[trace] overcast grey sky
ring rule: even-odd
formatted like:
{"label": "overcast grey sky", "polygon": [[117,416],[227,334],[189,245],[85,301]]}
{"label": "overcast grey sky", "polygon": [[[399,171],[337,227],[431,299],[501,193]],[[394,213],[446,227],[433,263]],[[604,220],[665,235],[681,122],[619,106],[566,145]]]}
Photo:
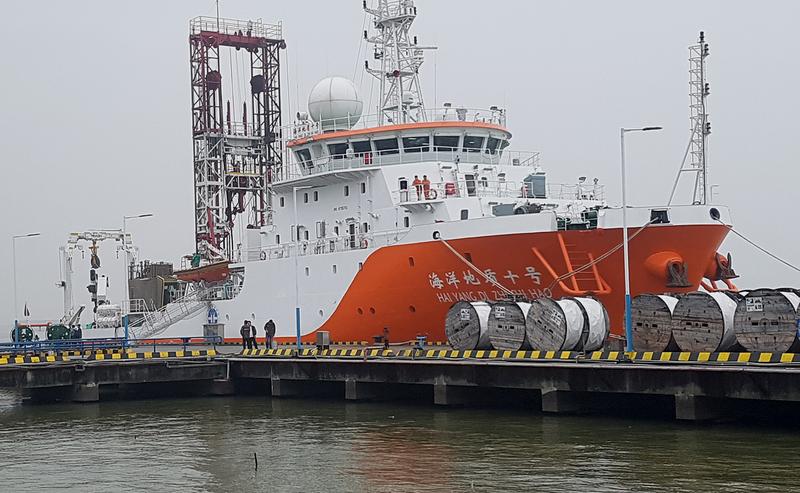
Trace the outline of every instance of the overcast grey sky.
{"label": "overcast grey sky", "polygon": [[[434,101],[434,68],[437,100],[473,107],[506,106],[515,149],[540,151],[552,181],[571,182],[579,175],[597,176],[606,185],[609,202],[619,203],[619,126],[664,125],[661,133],[630,136],[628,149],[630,201],[635,204],[664,204],[688,139],[687,48],[703,28],[710,43],[711,183],[717,184],[715,202],[731,206],[736,227],[789,260],[799,263],[797,223],[800,143],[797,115],[800,111],[800,67],[798,63],[800,1],[699,1],[417,0],[420,16],[414,30],[422,43],[440,46],[422,68],[428,104]],[[0,328],[12,321],[11,235],[40,230],[42,237],[18,241],[17,259],[20,305],[27,300],[35,318],[61,317],[61,293],[53,284],[59,277],[57,250],[70,231],[121,227],[122,215],[152,212],[156,217],[128,224],[145,258],[176,260],[193,249],[190,94],[187,35],[190,17],[214,14],[213,0],[124,1],[25,1],[3,2],[3,68],[0,80],[0,160],[4,177],[0,182],[4,207],[0,257]],[[287,42],[289,101],[304,103],[312,84],[329,74],[362,80],[359,49],[364,18],[359,0],[270,1],[222,0],[222,16],[282,21]],[[723,251],[732,250],[741,287],[800,285],[800,276],[732,238]],[[116,287],[121,286],[122,265],[107,247],[104,259],[116,269]],[[75,279],[81,297],[88,267],[80,266]]]}

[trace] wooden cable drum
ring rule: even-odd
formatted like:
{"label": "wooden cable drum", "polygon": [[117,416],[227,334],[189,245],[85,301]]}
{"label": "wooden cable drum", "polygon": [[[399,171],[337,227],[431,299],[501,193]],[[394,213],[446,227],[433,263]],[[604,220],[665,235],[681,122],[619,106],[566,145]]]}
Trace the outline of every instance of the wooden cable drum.
{"label": "wooden cable drum", "polygon": [[458,350],[490,349],[491,345],[488,336],[488,319],[491,307],[487,302],[470,302],[462,301],[452,305],[447,314],[445,324],[445,333],[451,348]]}
{"label": "wooden cable drum", "polygon": [[488,326],[487,335],[493,349],[500,350],[509,350],[516,351],[521,349],[525,341],[526,335],[526,323],[525,314],[521,308],[516,302],[508,301],[500,301],[492,303],[488,319]]}
{"label": "wooden cable drum", "polygon": [[736,336],[733,328],[737,302],[724,292],[691,292],[681,297],[673,309],[672,326],[672,331],[675,342],[682,351],[695,352],[729,351],[736,343]]}
{"label": "wooden cable drum", "polygon": [[529,342],[533,350],[548,351],[571,350],[575,348],[580,341],[584,326],[584,315],[580,305],[574,299],[564,299],[556,301],[548,298],[540,298],[532,302],[527,316],[526,333]]}
{"label": "wooden cable drum", "polygon": [[582,297],[583,298],[571,298],[581,307],[584,317],[584,329],[579,343],[575,348],[585,351],[595,351],[602,348],[610,332],[610,323],[608,314],[602,303],[595,299]]}
{"label": "wooden cable drum", "polygon": [[531,303],[527,302],[517,302],[517,304],[522,311],[525,318],[525,336],[523,344],[521,349],[527,350],[532,348],[531,347],[527,334],[527,317],[531,307]]}
{"label": "wooden cable drum", "polygon": [[672,325],[673,311],[678,302],[678,298],[666,295],[642,294],[633,298],[631,312],[633,343],[634,351],[649,351],[662,352],[676,349],[672,331]]}
{"label": "wooden cable drum", "polygon": [[738,341],[746,350],[758,352],[794,352],[800,348],[798,341],[798,315],[797,310],[800,303],[800,297],[794,291],[781,291],[770,289],[756,289],[748,293],[738,304],[735,314],[734,330]]}

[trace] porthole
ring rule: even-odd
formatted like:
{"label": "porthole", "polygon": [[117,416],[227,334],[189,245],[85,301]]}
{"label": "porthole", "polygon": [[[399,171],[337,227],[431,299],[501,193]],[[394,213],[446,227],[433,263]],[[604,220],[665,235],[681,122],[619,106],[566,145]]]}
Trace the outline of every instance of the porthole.
{"label": "porthole", "polygon": [[375,315],[376,311],[374,307],[371,307],[369,308],[370,314]]}
{"label": "porthole", "polygon": [[415,266],[415,262],[413,257],[408,257],[408,262],[410,267],[414,267]]}
{"label": "porthole", "polygon": [[358,309],[357,307],[357,312],[359,315],[363,315],[363,309],[359,307]]}
{"label": "porthole", "polygon": [[323,317],[323,310],[320,309],[318,312],[319,316],[322,317]]}
{"label": "porthole", "polygon": [[434,240],[438,240],[442,237],[441,236],[439,231],[434,231],[433,234],[433,238]]}
{"label": "porthole", "polygon": [[719,221],[721,216],[720,211],[716,208],[711,208],[709,212],[710,216],[712,220]]}
{"label": "porthole", "polygon": [[411,305],[410,304],[408,308],[411,313],[415,313],[416,311],[416,310],[415,306]]}

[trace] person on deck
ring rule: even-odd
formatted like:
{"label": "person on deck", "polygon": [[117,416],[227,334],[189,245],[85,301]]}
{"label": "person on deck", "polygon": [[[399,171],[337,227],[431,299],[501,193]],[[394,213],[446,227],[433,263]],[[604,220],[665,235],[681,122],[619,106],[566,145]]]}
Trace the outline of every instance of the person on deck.
{"label": "person on deck", "polygon": [[276,330],[276,326],[273,320],[271,319],[265,323],[264,329],[266,334],[265,345],[267,349],[272,349],[273,345],[273,339],[275,335]]}
{"label": "person on deck", "polygon": [[430,195],[431,183],[429,179],[428,180],[427,175],[423,175],[422,184],[424,198],[427,200],[431,198]]}
{"label": "person on deck", "polygon": [[422,194],[422,182],[419,178],[418,175],[415,175],[413,180],[412,185],[415,188],[417,197],[417,201],[421,200]]}

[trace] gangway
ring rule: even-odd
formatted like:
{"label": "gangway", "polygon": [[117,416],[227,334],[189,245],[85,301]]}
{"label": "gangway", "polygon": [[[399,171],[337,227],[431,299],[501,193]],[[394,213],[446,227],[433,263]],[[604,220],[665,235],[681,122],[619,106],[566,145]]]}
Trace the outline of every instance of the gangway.
{"label": "gangway", "polygon": [[143,312],[144,317],[141,326],[132,329],[138,339],[147,339],[152,338],[162,333],[172,325],[188,318],[203,309],[211,306],[212,295],[222,287],[215,285],[208,286],[202,283],[190,283],[187,287],[187,292],[184,296],[165,305],[157,310]]}

